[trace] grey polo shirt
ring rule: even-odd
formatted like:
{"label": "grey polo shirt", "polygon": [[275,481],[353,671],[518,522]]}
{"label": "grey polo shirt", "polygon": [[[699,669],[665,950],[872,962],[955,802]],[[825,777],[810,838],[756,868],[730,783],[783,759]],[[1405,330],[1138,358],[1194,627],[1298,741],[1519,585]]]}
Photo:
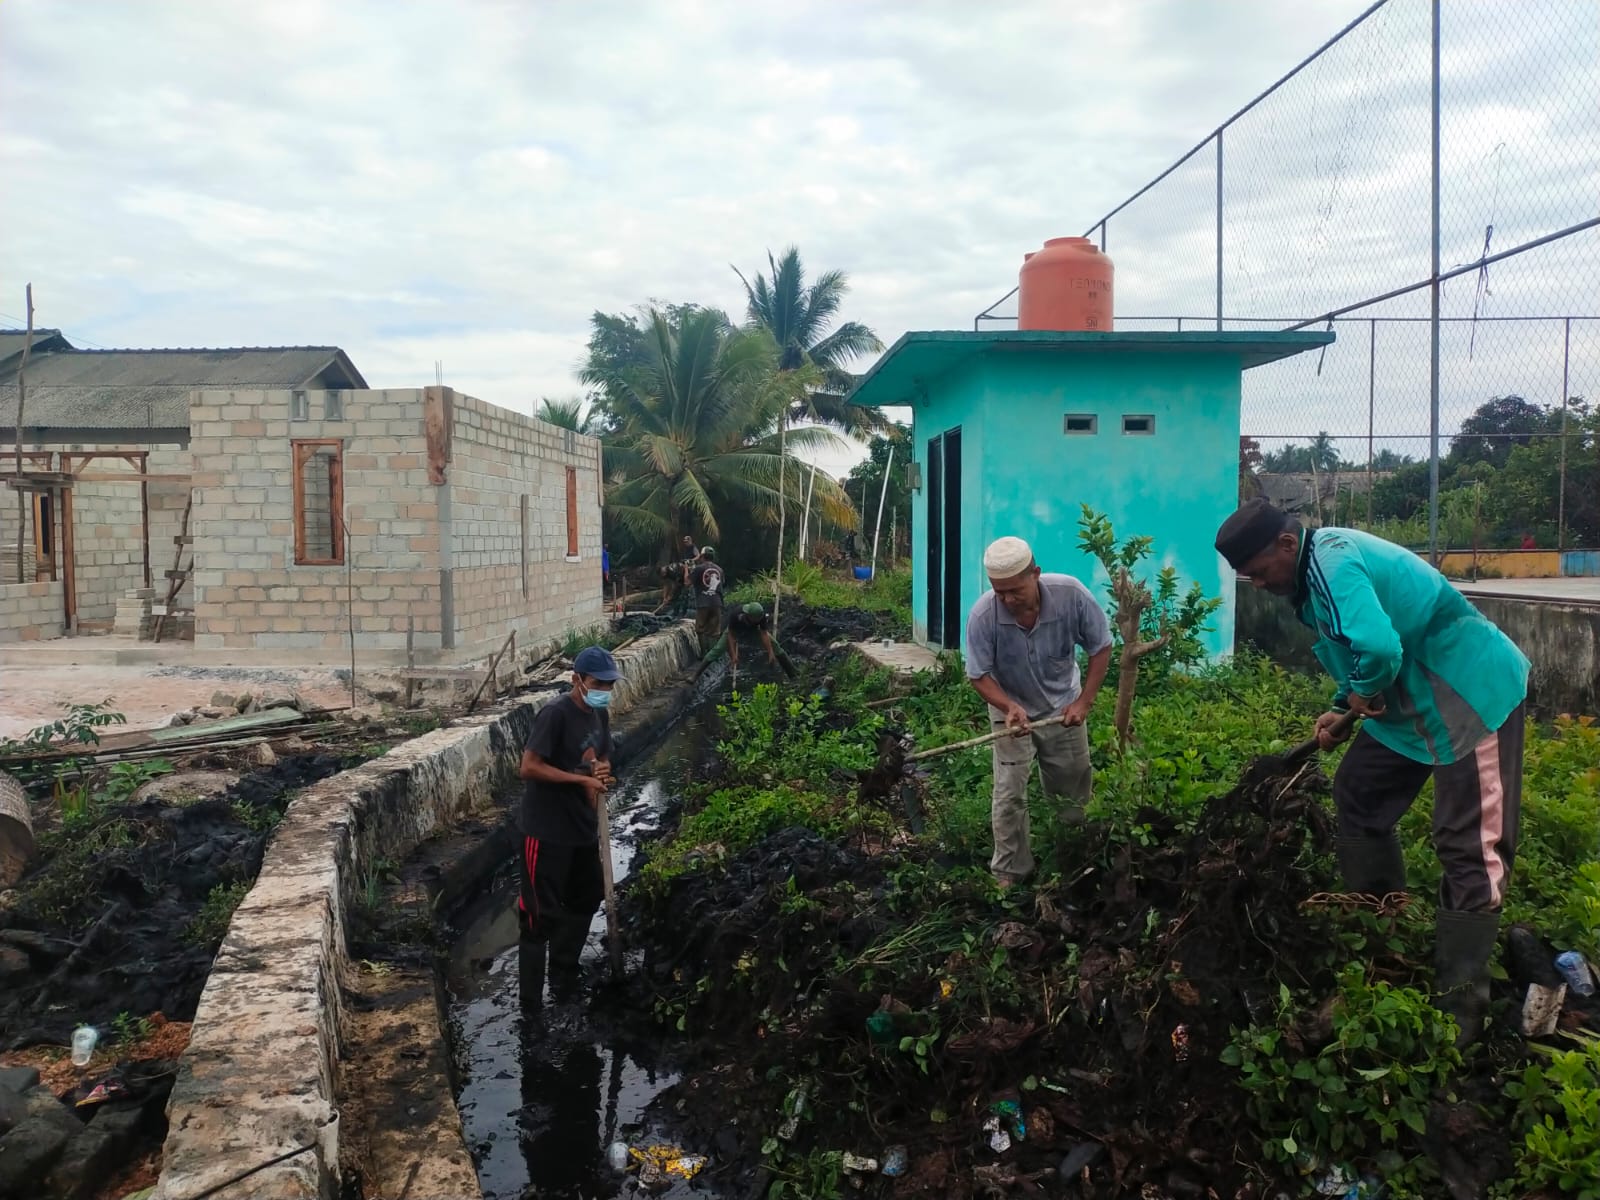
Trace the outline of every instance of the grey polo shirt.
{"label": "grey polo shirt", "polygon": [[1080,647],[1092,656],[1112,645],[1108,618],[1086,587],[1073,577],[1062,574],[1040,574],[1041,605],[1038,620],[1032,630],[1023,630],[990,590],[984,593],[972,608],[967,624],[965,665],[969,679],[976,680],[986,675],[993,677],[1002,689],[1035,720],[1058,714],[1082,692],[1076,652]]}

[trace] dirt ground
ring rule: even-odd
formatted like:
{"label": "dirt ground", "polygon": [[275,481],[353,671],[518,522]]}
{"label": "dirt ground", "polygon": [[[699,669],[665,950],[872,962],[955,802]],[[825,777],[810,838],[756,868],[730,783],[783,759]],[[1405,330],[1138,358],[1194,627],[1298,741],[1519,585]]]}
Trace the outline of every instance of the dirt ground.
{"label": "dirt ground", "polygon": [[124,714],[129,729],[152,728],[173,713],[208,705],[216,692],[264,691],[291,691],[310,707],[334,708],[349,705],[349,685],[331,669],[200,667],[174,666],[0,665],[0,738],[19,738],[31,730],[55,719],[71,704],[112,700],[111,708]]}

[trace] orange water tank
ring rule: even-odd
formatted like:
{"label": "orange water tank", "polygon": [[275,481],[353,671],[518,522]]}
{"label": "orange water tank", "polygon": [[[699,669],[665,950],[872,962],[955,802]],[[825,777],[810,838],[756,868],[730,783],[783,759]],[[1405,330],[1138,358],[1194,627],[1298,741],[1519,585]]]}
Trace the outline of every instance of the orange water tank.
{"label": "orange water tank", "polygon": [[1046,240],[1043,250],[1027,254],[1019,275],[1018,324],[1019,330],[1110,331],[1113,327],[1113,263],[1086,237],[1063,237]]}

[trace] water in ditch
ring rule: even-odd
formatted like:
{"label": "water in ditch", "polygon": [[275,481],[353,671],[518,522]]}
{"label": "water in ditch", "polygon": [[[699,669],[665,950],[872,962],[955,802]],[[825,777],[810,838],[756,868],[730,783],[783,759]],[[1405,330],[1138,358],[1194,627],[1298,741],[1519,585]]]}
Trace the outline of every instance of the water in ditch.
{"label": "water in ditch", "polygon": [[[607,1145],[619,1138],[636,1145],[657,1141],[648,1107],[677,1077],[661,1053],[661,1038],[647,1012],[622,1020],[601,1016],[586,1000],[602,975],[586,969],[587,990],[576,999],[557,999],[545,988],[543,1007],[528,1014],[521,1003],[514,877],[508,873],[503,887],[467,914],[451,958],[448,979],[450,1018],[461,1077],[458,1101],[467,1144],[475,1157],[485,1200],[517,1200],[524,1197],[598,1198],[633,1194],[629,1179],[606,1164]],[[634,872],[640,843],[655,830],[664,807],[705,738],[700,718],[691,712],[650,754],[628,767],[610,799],[615,872],[619,884]],[[593,922],[583,956],[588,969],[602,963],[605,920],[600,912]],[[682,1184],[662,1196],[689,1193]],[[693,1194],[710,1195],[703,1183]]]}

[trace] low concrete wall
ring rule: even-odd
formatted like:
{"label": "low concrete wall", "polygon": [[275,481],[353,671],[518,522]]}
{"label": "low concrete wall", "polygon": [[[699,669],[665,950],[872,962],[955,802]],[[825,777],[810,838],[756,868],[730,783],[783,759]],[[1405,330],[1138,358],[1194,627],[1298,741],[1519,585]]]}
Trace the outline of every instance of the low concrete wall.
{"label": "low concrete wall", "polygon": [[[509,779],[537,709],[556,697],[552,694],[514,703],[505,710],[465,719],[397,747],[382,757],[311,787],[292,803],[267,852],[260,875],[233,919],[201,998],[168,1109],[169,1126],[156,1200],[190,1200],[211,1188],[217,1200],[330,1200],[339,1190],[339,1132],[335,1078],[341,1043],[340,977],[347,968],[346,917],[361,892],[363,875],[377,859],[403,860],[425,839],[488,798]],[[686,623],[640,641],[617,655],[625,678],[615,702],[621,711],[699,660],[692,629]]]}
{"label": "low concrete wall", "polygon": [[[1535,713],[1543,717],[1565,712],[1600,714],[1600,609],[1549,602],[1469,595],[1471,602],[1510,637],[1530,659],[1529,701]],[[1321,670],[1311,649],[1315,639],[1310,630],[1296,619],[1288,603],[1242,582],[1238,590],[1236,639],[1239,647],[1252,646],[1286,667],[1314,672]]]}
{"label": "low concrete wall", "polygon": [[51,582],[0,584],[0,644],[23,641],[36,641],[60,636],[64,632],[63,585],[59,580]]}
{"label": "low concrete wall", "polygon": [[1469,595],[1473,604],[1511,637],[1530,659],[1529,697],[1532,707],[1541,715],[1568,713],[1600,715],[1600,608],[1573,606],[1547,602],[1531,603],[1515,599]]}

